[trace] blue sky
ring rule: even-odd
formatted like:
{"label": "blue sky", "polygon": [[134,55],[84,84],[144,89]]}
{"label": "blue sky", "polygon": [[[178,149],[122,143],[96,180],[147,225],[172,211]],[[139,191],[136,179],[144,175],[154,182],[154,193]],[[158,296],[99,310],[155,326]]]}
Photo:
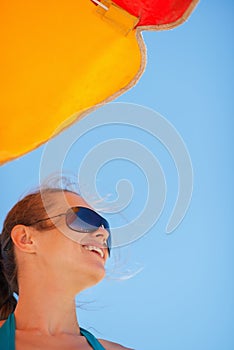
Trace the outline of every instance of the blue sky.
{"label": "blue sky", "polygon": [[[233,204],[233,185],[231,180],[233,167],[232,145],[233,115],[233,32],[233,1],[221,2],[215,1],[201,1],[187,22],[174,30],[161,32],[143,32],[147,48],[148,62],[145,72],[136,86],[118,98],[117,102],[124,102],[142,105],[158,112],[171,123],[183,139],[191,158],[194,174],[193,193],[189,209],[181,223],[170,235],[166,234],[165,229],[175,203],[178,187],[176,168],[169,154],[158,140],[148,134],[134,128],[130,130],[123,126],[108,127],[85,136],[79,142],[80,153],[72,150],[64,165],[70,171],[77,172],[78,164],[94,145],[110,138],[128,138],[142,144],[154,154],[164,172],[167,184],[167,194],[164,208],[159,219],[150,231],[138,240],[119,251],[119,264],[115,263],[115,273],[100,284],[82,295],[79,300],[86,302],[84,309],[77,309],[80,324],[94,332],[99,338],[106,338],[136,349],[153,350],[189,349],[194,350],[230,350],[234,348],[233,315],[233,238],[231,221]],[[44,147],[38,149],[0,168],[1,220],[20,195],[38,184],[39,169]],[[134,195],[131,203],[122,214],[111,219],[117,222],[123,217],[129,221],[142,210],[147,194],[147,179],[137,165],[126,160],[116,159],[102,168],[97,177],[97,187],[102,196],[112,193],[112,199],[117,196],[115,187],[120,178],[128,178],[134,189]],[[124,280],[126,275],[139,271],[134,277]],[[114,262],[110,262],[109,270]]]}

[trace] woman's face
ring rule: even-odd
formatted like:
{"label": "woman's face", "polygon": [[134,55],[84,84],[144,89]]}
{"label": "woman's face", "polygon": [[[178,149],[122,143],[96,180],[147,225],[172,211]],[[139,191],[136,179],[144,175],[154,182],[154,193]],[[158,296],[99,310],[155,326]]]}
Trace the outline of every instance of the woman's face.
{"label": "woman's face", "polygon": [[[65,216],[55,218],[53,222],[57,224],[54,229],[39,231],[36,232],[35,236],[37,240],[37,261],[41,269],[55,278],[59,278],[66,288],[70,288],[72,292],[77,293],[81,290],[91,286],[99,282],[105,275],[105,263],[108,256],[108,252],[105,243],[108,237],[108,233],[104,228],[100,228],[96,231],[92,233],[82,233],[72,231],[66,224]],[[81,197],[73,193],[68,192],[64,192],[66,202],[66,206],[63,205],[64,200],[60,201],[60,197],[55,195],[56,207],[53,208],[53,212],[50,216],[61,214],[66,212],[68,207],[81,206],[91,208]],[[91,247],[97,247],[101,249],[102,255],[96,251]],[[77,237],[76,241],[68,238],[70,234]]]}

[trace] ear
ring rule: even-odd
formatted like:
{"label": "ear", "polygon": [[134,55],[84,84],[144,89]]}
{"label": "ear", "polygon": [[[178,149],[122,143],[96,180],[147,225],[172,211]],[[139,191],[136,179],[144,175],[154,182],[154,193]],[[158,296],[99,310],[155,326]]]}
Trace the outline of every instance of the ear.
{"label": "ear", "polygon": [[12,240],[17,248],[22,251],[28,253],[35,253],[35,244],[34,239],[31,228],[24,225],[19,224],[15,226],[14,227],[11,232],[11,236]]}

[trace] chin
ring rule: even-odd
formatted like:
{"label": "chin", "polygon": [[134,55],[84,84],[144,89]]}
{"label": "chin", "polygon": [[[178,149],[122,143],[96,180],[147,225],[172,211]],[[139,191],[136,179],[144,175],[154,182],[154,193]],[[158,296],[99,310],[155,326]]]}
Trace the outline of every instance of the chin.
{"label": "chin", "polygon": [[94,285],[95,285],[103,280],[106,274],[106,273],[105,269],[101,269],[95,268],[97,269],[94,269],[90,275],[90,287]]}
{"label": "chin", "polygon": [[[97,284],[103,280],[106,274],[106,272],[104,268],[100,268],[94,267],[96,268],[85,269],[85,270],[82,274],[80,270],[76,275],[76,285],[79,289],[79,291],[77,291],[77,293],[82,290],[84,290],[93,286]],[[82,288],[80,287],[83,286]]]}

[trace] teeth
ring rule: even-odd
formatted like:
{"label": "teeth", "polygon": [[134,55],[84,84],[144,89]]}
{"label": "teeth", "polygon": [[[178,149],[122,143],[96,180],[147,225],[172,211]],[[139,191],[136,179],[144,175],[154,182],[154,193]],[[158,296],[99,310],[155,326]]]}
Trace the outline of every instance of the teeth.
{"label": "teeth", "polygon": [[103,253],[102,249],[99,248],[94,246],[84,246],[85,249],[91,251],[95,251],[99,253],[102,258],[104,257],[104,253]]}

